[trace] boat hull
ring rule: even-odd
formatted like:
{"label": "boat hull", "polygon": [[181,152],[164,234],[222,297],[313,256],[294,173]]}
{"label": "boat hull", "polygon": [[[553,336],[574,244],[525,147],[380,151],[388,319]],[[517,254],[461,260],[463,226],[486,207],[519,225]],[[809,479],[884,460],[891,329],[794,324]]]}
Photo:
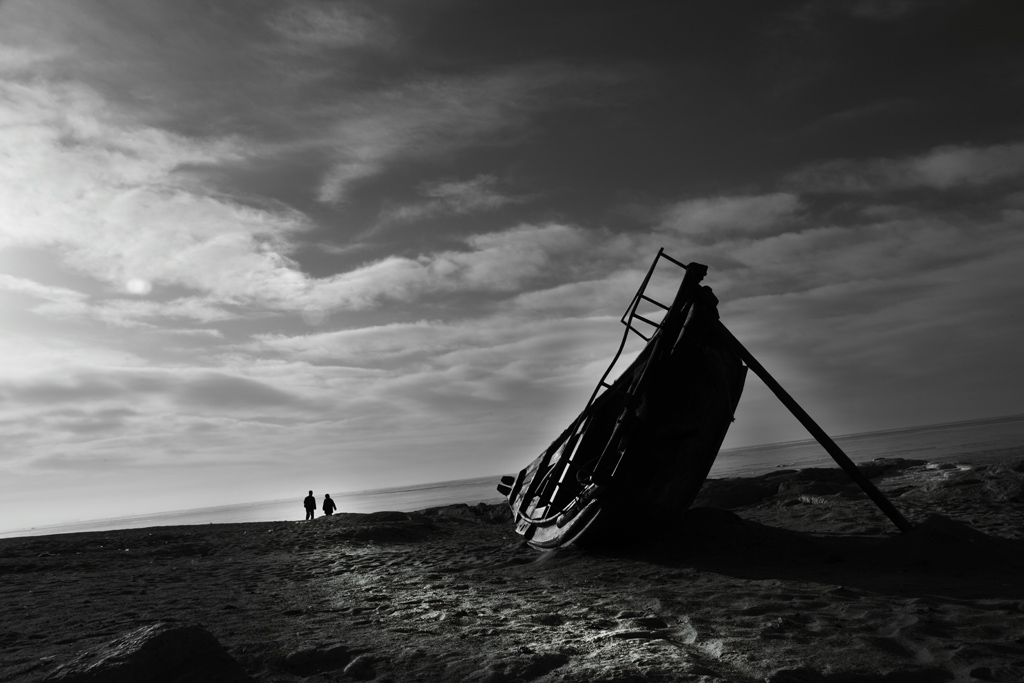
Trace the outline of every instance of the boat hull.
{"label": "boat hull", "polygon": [[689,508],[708,474],[735,413],[745,379],[746,367],[718,334],[717,300],[709,288],[698,286],[702,272],[694,276],[689,271],[660,327],[634,362],[596,398],[558,438],[515,477],[506,477],[498,488],[508,497],[518,531],[533,548],[551,549],[575,543],[598,545],[636,540],[661,533]]}

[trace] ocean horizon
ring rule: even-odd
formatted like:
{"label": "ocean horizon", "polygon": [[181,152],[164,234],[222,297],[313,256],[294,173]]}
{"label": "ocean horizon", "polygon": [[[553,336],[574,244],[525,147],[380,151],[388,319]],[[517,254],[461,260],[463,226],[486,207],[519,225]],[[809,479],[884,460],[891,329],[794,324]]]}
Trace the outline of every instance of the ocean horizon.
{"label": "ocean horizon", "polygon": [[[893,429],[832,437],[855,463],[868,462],[876,458],[903,458],[945,462],[968,456],[974,461],[1024,457],[1024,415],[1008,416]],[[304,521],[302,499],[291,498],[45,525],[0,532],[0,538],[101,531],[117,529],[274,521]],[[505,472],[482,477],[332,494],[340,512],[368,513],[387,510],[407,512],[454,504],[502,503],[504,499],[495,488]],[[838,466],[814,439],[793,441],[725,449],[720,452],[709,476],[713,478],[755,476],[775,470]],[[525,467],[533,456],[526,455],[521,465]]]}

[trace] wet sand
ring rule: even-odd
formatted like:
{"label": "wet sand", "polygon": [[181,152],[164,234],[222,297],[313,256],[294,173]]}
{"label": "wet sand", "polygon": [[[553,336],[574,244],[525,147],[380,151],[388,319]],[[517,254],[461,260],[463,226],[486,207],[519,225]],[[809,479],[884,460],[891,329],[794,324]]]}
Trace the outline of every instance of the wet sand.
{"label": "wet sand", "polygon": [[598,552],[572,548],[542,555],[520,543],[504,506],[453,506],[414,513],[342,514],[305,521],[148,528],[0,540],[0,681],[487,681],[666,681],[808,683],[930,683],[934,681],[1024,681],[1024,454],[1009,451],[954,465],[895,460],[877,461],[866,470],[917,529],[902,535],[839,469],[785,470],[750,479],[709,480],[682,528],[665,529],[658,541],[637,548]]}

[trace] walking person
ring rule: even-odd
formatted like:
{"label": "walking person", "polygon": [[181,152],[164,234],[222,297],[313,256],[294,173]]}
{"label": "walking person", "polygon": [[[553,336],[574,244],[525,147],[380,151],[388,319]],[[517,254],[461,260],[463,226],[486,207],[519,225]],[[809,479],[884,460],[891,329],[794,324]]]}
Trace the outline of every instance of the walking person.
{"label": "walking person", "polygon": [[309,495],[304,500],[304,506],[306,513],[306,520],[313,520],[316,507],[317,507],[316,500],[313,495],[313,491],[309,491]]}
{"label": "walking person", "polygon": [[330,516],[334,513],[332,512],[337,509],[335,502],[331,498],[329,494],[325,494],[325,498],[323,504],[323,510],[326,516]]}

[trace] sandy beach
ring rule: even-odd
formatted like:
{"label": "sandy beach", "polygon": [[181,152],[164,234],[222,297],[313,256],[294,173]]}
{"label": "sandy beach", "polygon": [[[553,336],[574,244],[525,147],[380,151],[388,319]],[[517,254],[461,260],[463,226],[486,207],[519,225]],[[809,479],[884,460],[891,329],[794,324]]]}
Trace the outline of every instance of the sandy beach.
{"label": "sandy beach", "polygon": [[1017,449],[953,464],[894,459],[875,461],[864,469],[917,529],[902,535],[839,469],[782,470],[755,478],[709,480],[681,528],[665,528],[656,543],[599,552],[573,548],[542,555],[520,543],[504,505],[458,505],[412,513],[342,514],[305,521],[169,527],[0,539],[0,681],[353,681],[664,681],[808,683],[1024,681],[1024,454]]}

